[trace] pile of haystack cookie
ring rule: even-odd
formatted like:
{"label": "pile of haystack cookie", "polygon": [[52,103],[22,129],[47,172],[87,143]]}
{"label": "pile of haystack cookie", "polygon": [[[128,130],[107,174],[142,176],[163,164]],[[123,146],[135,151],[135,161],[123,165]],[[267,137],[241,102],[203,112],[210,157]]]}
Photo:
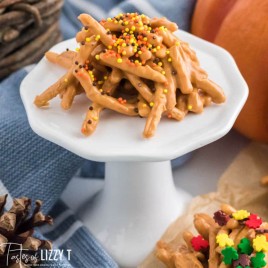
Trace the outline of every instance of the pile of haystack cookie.
{"label": "pile of haystack cookie", "polygon": [[213,103],[222,103],[226,100],[223,90],[215,83],[209,79],[206,71],[202,69],[195,53],[186,42],[180,39],[172,33],[178,29],[177,25],[164,18],[150,18],[142,14],[132,13],[126,13],[98,22],[87,14],[80,14],[79,19],[84,26],[77,34],[76,39],[79,45],[74,52],[68,49],[60,54],[49,52],[45,55],[49,61],[57,64],[67,69],[66,73],[54,84],[35,98],[34,104],[39,107],[47,106],[50,100],[59,95],[62,99],[61,103],[62,109],[70,109],[76,96],[84,93],[89,102],[89,108],[81,128],[83,135],[91,135],[95,130],[100,120],[102,111],[108,109],[127,116],[138,116],[147,118],[143,134],[147,138],[152,137],[155,133],[161,117],[165,116],[169,119],[181,120],[189,113],[201,113],[205,107]]}
{"label": "pile of haystack cookie", "polygon": [[175,246],[161,241],[157,242],[156,255],[168,268],[201,268],[205,267],[214,268],[257,268],[268,267],[268,223],[263,221],[258,215],[251,213],[246,210],[236,210],[232,207],[228,205],[222,205],[220,210],[215,212],[213,218],[206,214],[201,213],[194,216],[194,225],[199,235],[195,235],[187,231],[184,232],[183,236],[185,244]]}

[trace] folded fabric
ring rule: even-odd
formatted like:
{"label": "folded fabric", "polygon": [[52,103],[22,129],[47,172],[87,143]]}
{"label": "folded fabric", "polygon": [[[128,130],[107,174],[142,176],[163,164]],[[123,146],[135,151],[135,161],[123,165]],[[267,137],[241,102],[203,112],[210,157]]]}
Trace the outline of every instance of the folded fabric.
{"label": "folded fabric", "polygon": [[56,145],[41,138],[32,131],[28,123],[26,114],[23,107],[19,94],[19,87],[22,80],[28,72],[24,69],[13,74],[7,79],[0,84],[0,161],[0,195],[9,194],[7,205],[10,206],[12,197],[27,196],[33,200],[40,199],[44,201],[42,209],[44,213],[50,212],[55,220],[54,226],[43,229],[46,239],[51,239],[54,243],[54,248],[61,248],[66,254],[68,249],[72,251],[70,261],[65,258],[59,261],[55,261],[47,260],[47,267],[75,267],[83,268],[96,267],[117,267],[117,265],[99,244],[86,228],[78,221],[70,210],[60,201],[55,205],[66,185],[81,166],[85,160]]}
{"label": "folded fabric", "polygon": [[9,77],[0,84],[0,161],[1,165],[0,170],[0,177],[1,181],[0,194],[4,194],[7,190],[12,197],[27,196],[33,199],[40,199],[45,201],[43,209],[46,214],[56,202],[67,184],[83,163],[83,159],[56,145],[41,138],[32,131],[29,125],[27,118],[19,93],[20,83],[27,73],[27,70],[20,70]]}
{"label": "folded fabric", "polygon": [[[43,230],[45,236],[55,242],[55,246],[72,250],[72,260],[65,259],[60,263],[54,263],[52,267],[73,267],[77,268],[104,267],[118,267],[89,232],[62,203],[57,203],[62,192],[70,180],[80,168],[82,175],[89,177],[104,177],[104,164],[100,163],[87,161],[56,145],[41,138],[32,131],[28,123],[27,117],[19,95],[19,87],[22,80],[28,72],[26,68],[15,73],[0,83],[0,194],[10,193],[10,197],[28,196],[32,199],[40,199],[44,201],[43,209],[46,214],[54,206],[52,213],[56,218],[56,223],[52,230]],[[113,0],[108,1],[100,0],[66,0],[61,19],[62,30],[65,38],[74,37],[76,32],[81,26],[76,17],[80,12],[86,12],[98,19],[115,15],[120,12],[138,12],[146,14],[152,17],[157,16],[165,16],[178,23],[181,29],[189,30],[189,22],[195,0],[182,0],[178,1],[172,0],[163,1],[147,0],[129,0],[125,1]],[[181,165],[189,156],[173,160],[173,166]]]}
{"label": "folded fabric", "polygon": [[[62,267],[61,265],[69,263],[69,267],[82,268],[98,267],[109,268],[114,268],[118,266],[114,260],[109,256],[92,235],[88,229],[74,216],[72,211],[60,200],[49,214],[54,218],[54,225],[51,227],[42,227],[41,231],[46,238],[54,242],[54,247],[58,248],[66,254],[70,249],[71,251],[69,259],[62,260],[60,264],[55,267]],[[46,262],[50,265],[51,265],[51,262]]]}

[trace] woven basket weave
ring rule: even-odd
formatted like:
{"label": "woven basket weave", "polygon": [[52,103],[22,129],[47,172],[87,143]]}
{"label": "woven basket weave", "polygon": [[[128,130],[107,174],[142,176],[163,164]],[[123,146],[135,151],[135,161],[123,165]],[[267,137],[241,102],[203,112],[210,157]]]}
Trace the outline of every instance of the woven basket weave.
{"label": "woven basket weave", "polygon": [[0,79],[8,75],[18,69],[26,65],[31,64],[39,60],[50,47],[61,40],[61,36],[58,22],[61,8],[63,4],[63,0],[0,0]]}

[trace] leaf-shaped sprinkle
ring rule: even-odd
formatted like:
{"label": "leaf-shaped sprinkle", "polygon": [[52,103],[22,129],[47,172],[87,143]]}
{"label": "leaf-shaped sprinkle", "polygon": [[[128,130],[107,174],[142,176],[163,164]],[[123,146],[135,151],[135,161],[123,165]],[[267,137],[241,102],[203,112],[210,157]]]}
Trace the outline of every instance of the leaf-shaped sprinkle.
{"label": "leaf-shaped sprinkle", "polygon": [[252,228],[254,229],[259,228],[262,223],[262,219],[257,215],[255,214],[251,214],[246,222],[245,221],[246,226],[250,227],[248,228]]}
{"label": "leaf-shaped sprinkle", "polygon": [[226,247],[226,248],[221,251],[221,252],[223,256],[223,262],[228,265],[231,265],[233,261],[238,260],[239,256],[236,249],[232,247]]}
{"label": "leaf-shaped sprinkle", "polygon": [[257,252],[255,256],[251,258],[251,264],[253,268],[261,268],[266,266],[266,261],[264,260],[265,256],[265,253],[261,252]]}
{"label": "leaf-shaped sprinkle", "polygon": [[251,255],[252,251],[253,253],[253,248],[252,248],[250,240],[248,238],[245,238],[241,239],[239,244],[238,245],[238,249],[240,253],[244,254]]}
{"label": "leaf-shaped sprinkle", "polygon": [[193,247],[195,251],[200,251],[208,248],[209,246],[209,242],[206,240],[200,235],[196,236],[191,239],[192,248]]}

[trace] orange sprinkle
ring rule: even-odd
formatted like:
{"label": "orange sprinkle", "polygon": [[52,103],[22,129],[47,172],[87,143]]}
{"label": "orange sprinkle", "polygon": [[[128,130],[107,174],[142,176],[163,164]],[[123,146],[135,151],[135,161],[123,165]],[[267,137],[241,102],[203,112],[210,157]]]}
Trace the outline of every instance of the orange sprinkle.
{"label": "orange sprinkle", "polygon": [[266,235],[266,239],[268,242],[268,234],[266,232],[265,237]]}

